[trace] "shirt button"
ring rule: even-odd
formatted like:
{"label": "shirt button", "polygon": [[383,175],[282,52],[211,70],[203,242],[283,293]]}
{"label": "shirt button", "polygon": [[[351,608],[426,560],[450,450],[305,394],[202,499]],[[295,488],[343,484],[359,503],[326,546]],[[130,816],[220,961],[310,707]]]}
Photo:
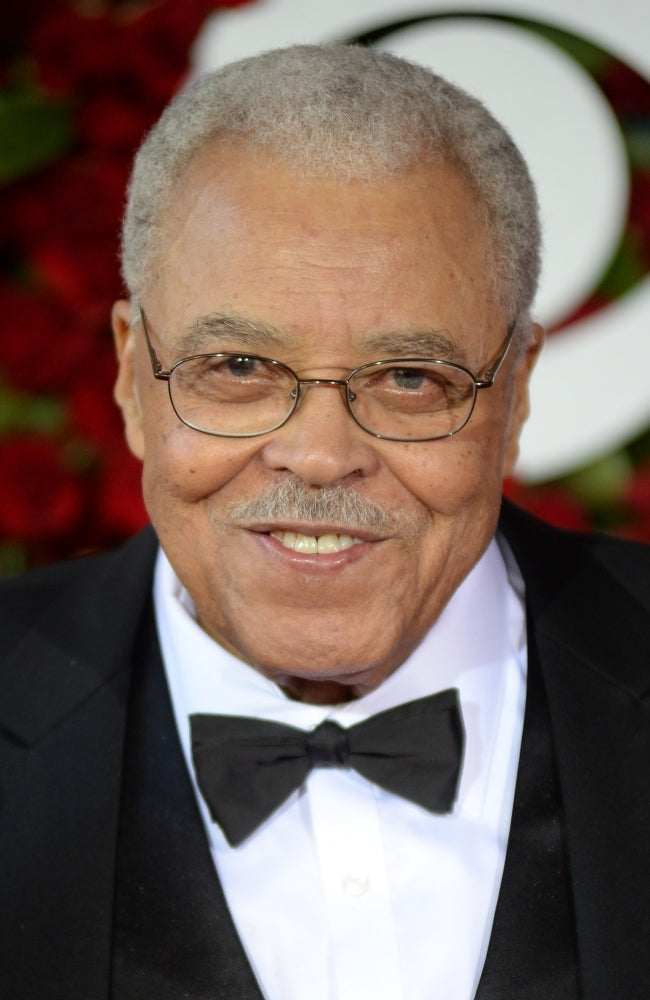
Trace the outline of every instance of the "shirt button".
{"label": "shirt button", "polygon": [[370,881],[367,876],[350,872],[344,876],[341,885],[345,894],[351,896],[360,896],[367,892],[370,886]]}

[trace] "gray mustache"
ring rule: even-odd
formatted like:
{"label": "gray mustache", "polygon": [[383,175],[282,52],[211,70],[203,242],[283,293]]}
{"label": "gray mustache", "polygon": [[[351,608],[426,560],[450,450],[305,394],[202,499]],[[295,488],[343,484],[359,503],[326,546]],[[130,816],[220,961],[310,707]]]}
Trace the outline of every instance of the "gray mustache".
{"label": "gray mustache", "polygon": [[410,515],[389,510],[345,487],[310,487],[303,484],[288,481],[269,487],[254,499],[235,502],[227,506],[226,513],[229,519],[236,521],[258,520],[264,522],[271,521],[330,522],[347,528],[352,532],[364,529],[386,534],[410,532],[415,529],[416,519]]}

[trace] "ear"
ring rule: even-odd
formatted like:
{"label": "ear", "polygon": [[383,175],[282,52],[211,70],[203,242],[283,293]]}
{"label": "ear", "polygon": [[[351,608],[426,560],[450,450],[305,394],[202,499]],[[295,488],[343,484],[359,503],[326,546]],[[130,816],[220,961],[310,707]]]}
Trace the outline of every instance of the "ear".
{"label": "ear", "polygon": [[136,377],[136,344],[135,333],[131,325],[131,303],[126,300],[119,300],[114,305],[112,311],[112,326],[115,346],[118,362],[118,374],[114,389],[114,399],[121,410],[124,422],[126,439],[131,450],[136,457],[142,460],[144,456],[144,438],[141,408],[137,390]]}
{"label": "ear", "polygon": [[528,336],[528,341],[517,357],[512,375],[511,395],[506,436],[504,459],[504,478],[511,475],[518,455],[519,447],[519,439],[522,427],[529,414],[530,409],[529,400],[529,382],[531,374],[544,342],[544,329],[538,324],[534,324]]}

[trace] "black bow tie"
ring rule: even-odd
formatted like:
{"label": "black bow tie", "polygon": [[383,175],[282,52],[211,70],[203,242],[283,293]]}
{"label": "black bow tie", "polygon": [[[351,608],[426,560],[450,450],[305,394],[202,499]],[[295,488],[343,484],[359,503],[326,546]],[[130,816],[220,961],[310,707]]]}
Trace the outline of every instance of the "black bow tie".
{"label": "black bow tie", "polygon": [[452,689],[387,710],[347,729],[328,719],[311,732],[255,718],[198,714],[191,716],[193,758],[197,780],[215,822],[219,824],[231,845],[238,846],[302,784],[313,767],[349,767],[379,786],[438,814],[450,811],[455,798],[462,759],[464,732],[457,690]]}

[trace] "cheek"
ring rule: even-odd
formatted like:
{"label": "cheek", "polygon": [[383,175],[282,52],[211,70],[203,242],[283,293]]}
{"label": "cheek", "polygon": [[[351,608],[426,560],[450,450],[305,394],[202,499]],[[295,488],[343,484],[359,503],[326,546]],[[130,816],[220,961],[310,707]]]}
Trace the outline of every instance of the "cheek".
{"label": "cheek", "polygon": [[418,453],[416,445],[410,446],[405,454],[400,470],[394,469],[403,486],[435,516],[457,517],[464,511],[486,502],[492,505],[494,495],[500,498],[501,486],[501,474],[500,442],[496,440],[491,442],[482,436],[469,435],[455,437],[424,445],[422,452]]}
{"label": "cheek", "polygon": [[143,482],[145,501],[153,521],[157,511],[171,503],[182,505],[192,505],[200,503],[222,490],[247,467],[254,457],[257,446],[249,443],[205,436],[181,424],[159,430],[149,423],[146,431]]}

